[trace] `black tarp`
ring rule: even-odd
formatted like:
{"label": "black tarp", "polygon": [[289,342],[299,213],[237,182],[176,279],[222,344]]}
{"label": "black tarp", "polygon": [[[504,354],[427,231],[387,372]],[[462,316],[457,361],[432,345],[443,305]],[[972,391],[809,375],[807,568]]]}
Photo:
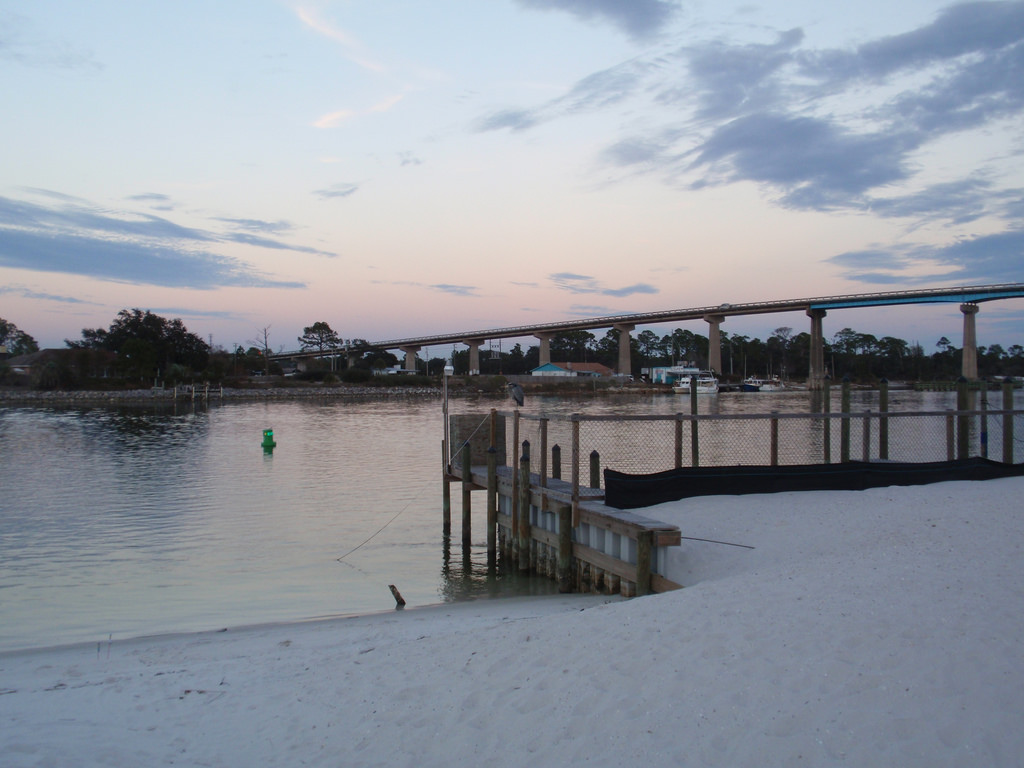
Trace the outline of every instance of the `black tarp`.
{"label": "black tarp", "polygon": [[620,509],[638,508],[689,497],[709,495],[730,495],[809,490],[855,490],[896,485],[918,485],[950,480],[980,480],[1024,475],[1024,464],[1006,464],[976,457],[962,460],[919,463],[891,462],[853,462],[834,464],[768,466],[723,466],[683,468],[645,475],[626,474],[609,469],[604,470],[606,505]]}

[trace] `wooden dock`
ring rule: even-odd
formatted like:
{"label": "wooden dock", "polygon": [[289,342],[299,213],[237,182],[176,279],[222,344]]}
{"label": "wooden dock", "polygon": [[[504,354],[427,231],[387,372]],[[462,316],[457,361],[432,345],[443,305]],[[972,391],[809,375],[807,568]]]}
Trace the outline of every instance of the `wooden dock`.
{"label": "wooden dock", "polygon": [[[462,538],[465,546],[471,541],[472,491],[485,491],[487,499],[487,538],[489,555],[499,550],[521,571],[530,571],[558,581],[561,592],[596,591],[629,597],[677,589],[681,586],[666,578],[668,548],[681,544],[680,528],[633,512],[606,506],[601,488],[580,484],[577,471],[570,482],[547,474],[547,461],[541,461],[541,472],[530,471],[530,453],[523,452],[518,469],[498,461],[499,453],[485,438],[464,443],[444,473],[445,507],[445,532],[450,534],[450,484],[459,483],[462,490]],[[578,457],[574,457],[573,466],[578,466]]]}

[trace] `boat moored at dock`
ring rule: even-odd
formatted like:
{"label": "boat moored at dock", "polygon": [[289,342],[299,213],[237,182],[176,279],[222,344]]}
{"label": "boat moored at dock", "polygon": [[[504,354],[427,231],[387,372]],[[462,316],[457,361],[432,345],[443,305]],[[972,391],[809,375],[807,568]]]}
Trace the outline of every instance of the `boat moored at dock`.
{"label": "boat moored at dock", "polygon": [[690,394],[691,381],[695,379],[697,394],[716,394],[719,390],[719,382],[714,372],[710,370],[704,370],[688,366],[677,366],[670,368],[667,372],[673,379],[673,392],[680,394]]}

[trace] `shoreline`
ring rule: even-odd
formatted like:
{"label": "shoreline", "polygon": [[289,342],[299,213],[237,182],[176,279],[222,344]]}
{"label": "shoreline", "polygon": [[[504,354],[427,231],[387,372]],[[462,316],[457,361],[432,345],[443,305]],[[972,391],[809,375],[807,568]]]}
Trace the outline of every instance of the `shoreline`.
{"label": "shoreline", "polygon": [[681,526],[688,537],[668,561],[669,573],[685,589],[615,602],[602,595],[560,595],[479,600],[339,618],[0,653],[0,737],[6,766],[71,765],[127,768],[142,765],[452,765],[486,758],[497,768],[532,762],[618,766],[636,764],[753,767],[767,764],[1015,766],[1024,750],[1018,715],[1024,707],[1024,628],[1018,574],[1024,519],[1013,502],[1024,490],[1024,477],[848,491],[815,491],[681,500],[649,508],[651,514]]}

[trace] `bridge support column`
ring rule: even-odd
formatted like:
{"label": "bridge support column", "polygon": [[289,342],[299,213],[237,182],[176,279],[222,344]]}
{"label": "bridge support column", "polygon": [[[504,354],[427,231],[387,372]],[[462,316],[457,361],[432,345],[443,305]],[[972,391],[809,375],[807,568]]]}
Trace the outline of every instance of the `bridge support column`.
{"label": "bridge support column", "polygon": [[960,310],[964,315],[962,361],[962,376],[968,380],[978,380],[977,342],[975,317],[979,310],[978,304],[966,303],[960,305]]}
{"label": "bridge support column", "polygon": [[806,313],[811,321],[810,339],[808,389],[814,391],[818,391],[824,388],[825,369],[824,354],[823,319],[827,314],[825,309],[808,309]]}
{"label": "bridge support column", "polygon": [[708,365],[711,370],[718,374],[722,374],[720,325],[725,319],[723,315],[705,315],[703,319],[709,324],[709,344]]}
{"label": "bridge support column", "polygon": [[406,354],[405,361],[404,370],[414,372],[417,370],[416,364],[417,356],[417,352],[422,348],[418,346],[411,345],[398,348]]}
{"label": "bridge support column", "polygon": [[469,375],[480,375],[480,348],[484,343],[485,339],[466,339],[463,341],[469,348]]}
{"label": "bridge support column", "polygon": [[554,334],[549,332],[538,332],[533,335],[539,340],[539,366],[549,365],[551,361],[550,352],[550,341]]}
{"label": "bridge support column", "polygon": [[618,373],[624,375],[628,376],[632,374],[631,348],[631,332],[636,326],[632,324],[617,324],[613,327],[620,332],[619,338]]}

